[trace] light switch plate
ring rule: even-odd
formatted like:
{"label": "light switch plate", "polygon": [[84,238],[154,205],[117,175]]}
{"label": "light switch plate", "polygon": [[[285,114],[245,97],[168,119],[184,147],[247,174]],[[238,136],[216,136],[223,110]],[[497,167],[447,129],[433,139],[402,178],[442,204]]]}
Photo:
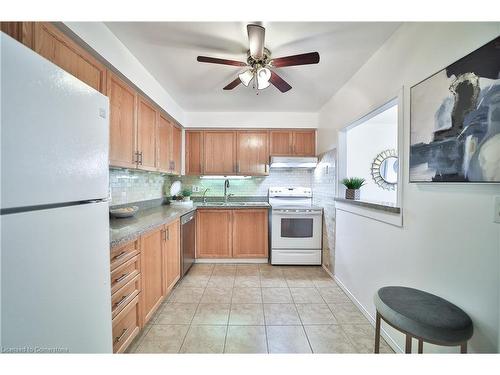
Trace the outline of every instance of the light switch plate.
{"label": "light switch plate", "polygon": [[195,193],[200,192],[200,187],[195,185],[193,185],[192,188],[192,192],[193,192]]}
{"label": "light switch plate", "polygon": [[500,223],[500,196],[496,196],[498,197],[495,197],[494,208],[494,222],[496,223]]}

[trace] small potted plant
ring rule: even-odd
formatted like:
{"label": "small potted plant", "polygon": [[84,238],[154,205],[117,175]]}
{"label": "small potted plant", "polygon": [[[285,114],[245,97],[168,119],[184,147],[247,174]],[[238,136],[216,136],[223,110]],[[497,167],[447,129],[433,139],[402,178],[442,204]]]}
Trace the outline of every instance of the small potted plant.
{"label": "small potted plant", "polygon": [[349,178],[345,178],[341,181],[342,183],[346,188],[345,198],[348,199],[355,200],[359,200],[360,198],[360,190],[359,190],[365,183],[365,179],[363,178],[355,177],[351,177]]}
{"label": "small potted plant", "polygon": [[192,198],[190,198],[192,194],[192,191],[190,189],[186,188],[182,190],[182,196],[183,196],[185,201],[188,201]]}

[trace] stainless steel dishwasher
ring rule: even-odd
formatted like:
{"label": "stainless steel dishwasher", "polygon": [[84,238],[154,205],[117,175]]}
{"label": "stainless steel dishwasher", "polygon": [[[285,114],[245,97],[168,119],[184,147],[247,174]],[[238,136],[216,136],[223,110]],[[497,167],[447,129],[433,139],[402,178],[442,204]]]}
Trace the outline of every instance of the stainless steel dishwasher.
{"label": "stainless steel dishwasher", "polygon": [[181,252],[182,250],[181,259],[181,266],[182,276],[184,276],[194,262],[195,254],[196,232],[196,217],[194,211],[181,216]]}

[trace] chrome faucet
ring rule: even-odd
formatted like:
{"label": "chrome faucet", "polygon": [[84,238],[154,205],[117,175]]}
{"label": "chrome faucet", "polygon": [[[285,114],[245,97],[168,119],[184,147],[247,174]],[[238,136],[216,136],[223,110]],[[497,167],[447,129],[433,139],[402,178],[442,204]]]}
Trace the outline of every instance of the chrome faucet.
{"label": "chrome faucet", "polygon": [[202,197],[203,203],[206,203],[206,193],[211,189],[207,188],[206,188],[203,193]]}
{"label": "chrome faucet", "polygon": [[230,186],[229,180],[227,178],[224,182],[224,202],[227,203],[228,197],[232,195],[234,194],[229,194],[228,196],[227,191],[227,190]]}

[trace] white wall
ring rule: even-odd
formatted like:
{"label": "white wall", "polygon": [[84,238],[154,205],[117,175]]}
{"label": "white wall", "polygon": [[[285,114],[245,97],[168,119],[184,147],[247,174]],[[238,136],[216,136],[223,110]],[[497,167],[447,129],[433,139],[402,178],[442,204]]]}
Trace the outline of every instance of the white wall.
{"label": "white wall", "polygon": [[318,124],[318,114],[311,112],[187,112],[185,115],[185,121],[184,126],[189,127],[230,127],[247,128],[258,127],[281,128],[316,128]]}
{"label": "white wall", "polygon": [[397,146],[398,110],[397,106],[393,106],[382,113],[346,131],[346,169],[347,177],[360,177],[365,179],[365,184],[360,191],[360,198],[363,200],[397,203],[397,191],[384,189],[376,184],[371,175],[371,165],[377,155],[381,152],[389,149],[393,149],[397,151]]}
{"label": "white wall", "polygon": [[[408,184],[409,125],[409,88],[415,84],[479,47],[500,34],[500,23],[410,23],[402,25],[387,41],[322,109],[319,115],[319,152],[330,149],[337,143],[338,130],[396,96],[404,85],[404,141],[403,196],[402,201],[404,226],[400,228],[343,211],[337,211],[335,275],[370,314],[374,315],[373,296],[377,289],[385,285],[405,285],[423,289],[441,296],[462,307],[473,319],[476,331],[469,345],[470,352],[499,352],[499,282],[500,225],[493,223],[493,196],[500,196],[500,185],[454,184]],[[426,345],[424,351],[458,351],[454,349]],[[403,335],[388,330],[399,346],[403,346]]]}
{"label": "white wall", "polygon": [[107,27],[103,22],[64,22],[65,25],[132,82],[176,120],[182,124],[184,120],[184,111],[169,94],[155,79],[137,59],[125,46]]}

